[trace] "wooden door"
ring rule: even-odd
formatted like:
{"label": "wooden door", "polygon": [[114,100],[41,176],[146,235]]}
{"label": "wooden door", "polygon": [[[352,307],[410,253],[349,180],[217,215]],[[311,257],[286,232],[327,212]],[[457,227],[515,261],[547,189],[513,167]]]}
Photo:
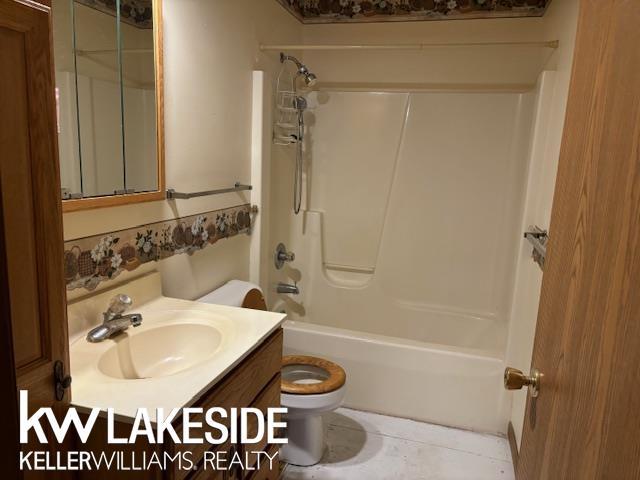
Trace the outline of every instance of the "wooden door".
{"label": "wooden door", "polygon": [[[2,214],[3,250],[0,254],[7,261],[3,265],[3,297],[8,299],[7,312],[0,320],[6,323],[2,329],[11,332],[11,342],[5,342],[12,351],[17,388],[29,391],[30,409],[46,406],[52,407],[62,414],[69,401],[69,393],[65,391],[62,399],[57,398],[54,379],[54,363],[61,360],[68,372],[68,343],[63,266],[63,245],[59,171],[56,137],[56,119],[51,40],[50,7],[27,0],[0,0],[0,187]],[[5,361],[0,368],[9,368]]]}
{"label": "wooden door", "polygon": [[528,400],[522,444],[517,469],[518,480],[601,479],[623,480],[640,478],[640,2],[636,0],[583,0],[581,4],[574,66],[550,229],[551,236],[543,283],[532,365],[543,373],[539,398]]}

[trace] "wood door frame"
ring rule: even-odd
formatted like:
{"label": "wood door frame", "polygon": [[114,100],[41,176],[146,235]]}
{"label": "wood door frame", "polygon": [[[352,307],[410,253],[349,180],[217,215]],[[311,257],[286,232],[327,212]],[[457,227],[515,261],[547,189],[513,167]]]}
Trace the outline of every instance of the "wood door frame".
{"label": "wood door frame", "polygon": [[[13,346],[12,337],[11,314],[9,300],[9,288],[5,244],[1,186],[0,187],[0,383],[7,392],[17,392]],[[0,463],[3,467],[3,474],[10,478],[20,479],[24,476],[19,469],[17,460],[20,451],[19,436],[19,409],[16,395],[1,395],[0,407],[4,415],[3,427],[5,442],[0,451]]]}
{"label": "wood door frame", "polygon": [[[69,392],[58,401],[54,379],[54,367],[56,360],[68,365],[68,343],[63,255],[62,213],[59,195],[59,174],[51,41],[51,18],[48,3],[29,0],[0,0],[0,30],[3,36],[3,48],[0,54],[3,72],[0,76],[2,112],[0,142],[3,155],[0,165],[0,331],[0,378],[6,395],[2,395],[5,441],[0,453],[2,472],[6,478],[72,478],[73,471],[60,471],[50,474],[34,470],[28,473],[20,471],[19,450],[32,450],[19,442],[19,418],[18,389],[29,390],[29,408],[50,407],[57,414],[64,414],[69,402]],[[51,441],[41,448],[52,452],[69,449],[67,443],[55,446]],[[40,444],[32,434],[30,445]]]}

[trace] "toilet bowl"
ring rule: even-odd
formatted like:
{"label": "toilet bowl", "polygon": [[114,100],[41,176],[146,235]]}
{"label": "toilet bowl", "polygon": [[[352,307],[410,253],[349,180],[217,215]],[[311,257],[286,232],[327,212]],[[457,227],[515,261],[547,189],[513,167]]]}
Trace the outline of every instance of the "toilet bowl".
{"label": "toilet bowl", "polygon": [[[342,367],[327,360],[310,356],[293,355],[283,357],[281,376],[281,405],[289,410],[285,416],[288,442],[280,450],[280,457],[284,462],[301,466],[310,466],[319,462],[324,452],[324,430],[322,414],[335,410],[341,405],[345,395],[346,374]],[[211,303],[263,310],[267,309],[262,292],[258,286],[247,282],[232,280],[220,288],[198,299],[202,303]]]}
{"label": "toilet bowl", "polygon": [[346,376],[345,372],[339,365],[324,359],[308,356],[292,355],[283,357],[281,393],[281,404],[289,410],[284,419],[287,423],[287,433],[288,443],[281,447],[280,456],[284,462],[301,466],[310,466],[319,462],[324,452],[324,430],[322,414],[332,411],[339,407],[344,399]]}

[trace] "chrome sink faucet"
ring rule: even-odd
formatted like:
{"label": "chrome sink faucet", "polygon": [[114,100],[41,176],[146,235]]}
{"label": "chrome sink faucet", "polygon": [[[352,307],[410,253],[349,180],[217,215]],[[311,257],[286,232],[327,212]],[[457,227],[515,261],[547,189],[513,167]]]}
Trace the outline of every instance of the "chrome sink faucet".
{"label": "chrome sink faucet", "polygon": [[123,315],[125,311],[129,309],[133,303],[132,299],[128,295],[120,294],[112,299],[106,312],[103,313],[103,323],[89,332],[86,338],[88,342],[95,343],[101,342],[118,334],[126,330],[131,326],[136,327],[140,326],[142,322],[142,315],[136,313]]}

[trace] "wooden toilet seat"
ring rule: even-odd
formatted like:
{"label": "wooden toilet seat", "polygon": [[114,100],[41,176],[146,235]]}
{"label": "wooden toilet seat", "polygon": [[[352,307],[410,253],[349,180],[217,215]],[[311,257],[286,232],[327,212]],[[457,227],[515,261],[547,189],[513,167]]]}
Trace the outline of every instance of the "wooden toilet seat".
{"label": "wooden toilet seat", "polygon": [[306,365],[313,366],[325,371],[329,375],[327,379],[321,382],[308,384],[295,383],[288,381],[283,378],[281,381],[281,393],[307,395],[329,393],[339,389],[346,383],[346,374],[343,368],[332,362],[318,357],[297,355],[283,356],[282,366],[301,365]]}

